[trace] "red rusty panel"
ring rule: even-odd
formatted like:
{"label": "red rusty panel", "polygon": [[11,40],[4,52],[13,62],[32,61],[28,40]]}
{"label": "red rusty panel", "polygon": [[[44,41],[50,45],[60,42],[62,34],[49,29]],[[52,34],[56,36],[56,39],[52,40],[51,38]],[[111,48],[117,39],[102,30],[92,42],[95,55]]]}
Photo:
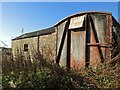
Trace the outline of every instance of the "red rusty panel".
{"label": "red rusty panel", "polygon": [[79,31],[71,31],[71,58],[70,62],[72,70],[73,69],[79,69],[84,66],[85,66],[85,52],[86,38],[86,31],[82,31],[78,30]]}
{"label": "red rusty panel", "polygon": [[[111,45],[112,40],[111,42],[112,39],[111,37],[112,35],[111,36],[112,33],[112,19],[111,15],[108,15],[107,18],[107,23],[106,36],[106,41],[108,45]],[[106,50],[106,59],[109,60],[111,59],[111,50],[112,49],[108,48]]]}
{"label": "red rusty panel", "polygon": [[[110,34],[110,30],[111,26],[110,24],[111,20],[110,22],[110,16],[109,19],[107,15],[101,15],[103,14],[99,15],[101,14],[98,15],[94,14],[96,15],[91,15],[93,22],[94,25],[93,25],[92,27],[90,23],[90,44],[94,44],[99,43],[99,45],[96,45],[92,46],[94,45],[89,45],[90,47],[90,65],[95,66],[97,66],[99,62],[100,63],[102,60],[101,55],[98,47],[100,47],[104,61],[106,58],[106,57],[110,57],[110,52],[110,48],[103,47],[106,46],[110,46],[110,39],[111,41]],[[95,32],[94,34],[93,29],[96,33],[96,35],[98,39],[98,41],[96,41]],[[105,55],[108,54],[109,56]],[[94,26],[94,29],[93,27]]]}
{"label": "red rusty panel", "polygon": [[[95,66],[99,63],[100,63],[100,59],[101,60],[98,48],[98,45],[94,46],[89,46],[90,48],[90,65]],[[90,43],[95,44],[97,43],[96,40],[94,33],[95,34],[93,31],[93,29],[90,22]]]}
{"label": "red rusty panel", "polygon": [[106,42],[106,25],[107,27],[106,23],[107,21],[106,16],[108,15],[100,14],[90,14],[91,17],[93,21],[95,28],[98,38],[100,44],[105,44]]}

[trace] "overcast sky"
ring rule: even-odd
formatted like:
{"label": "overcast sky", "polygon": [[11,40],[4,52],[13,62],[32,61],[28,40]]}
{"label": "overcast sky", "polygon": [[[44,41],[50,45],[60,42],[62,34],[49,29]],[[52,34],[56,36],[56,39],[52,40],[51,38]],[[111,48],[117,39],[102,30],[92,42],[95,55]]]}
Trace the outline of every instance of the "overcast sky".
{"label": "overcast sky", "polygon": [[17,36],[21,35],[22,28],[24,28],[24,33],[38,30],[50,27],[51,26],[52,26],[62,19],[68,16],[69,15],[74,14],[79,12],[90,11],[101,11],[112,12],[113,16],[117,19],[118,19],[118,2],[82,2],[75,2],[77,3],[69,2],[48,2],[50,3],[44,2],[8,2],[2,2],[2,30],[0,27],[0,40],[2,40],[7,44],[8,44],[10,48],[11,44],[11,39]]}

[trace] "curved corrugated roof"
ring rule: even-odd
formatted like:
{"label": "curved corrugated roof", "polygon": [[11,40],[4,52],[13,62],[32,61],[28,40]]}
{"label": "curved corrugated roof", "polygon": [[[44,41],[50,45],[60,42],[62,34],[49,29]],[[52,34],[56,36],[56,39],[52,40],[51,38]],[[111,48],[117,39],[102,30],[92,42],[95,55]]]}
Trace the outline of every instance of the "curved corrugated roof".
{"label": "curved corrugated roof", "polygon": [[86,12],[81,12],[74,14],[71,15],[65,18],[64,18],[55,24],[55,26],[59,25],[60,24],[66,20],[73,17],[80,15],[89,14],[103,14],[112,15],[112,13],[110,12],[106,12],[100,11],[102,12],[98,11],[90,11]]}

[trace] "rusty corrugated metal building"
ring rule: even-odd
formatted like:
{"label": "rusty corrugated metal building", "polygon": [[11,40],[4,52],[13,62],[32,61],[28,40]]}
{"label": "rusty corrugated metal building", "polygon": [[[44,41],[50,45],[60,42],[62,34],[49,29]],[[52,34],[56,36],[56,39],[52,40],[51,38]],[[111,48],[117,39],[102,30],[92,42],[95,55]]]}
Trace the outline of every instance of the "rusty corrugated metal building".
{"label": "rusty corrugated metal building", "polygon": [[23,53],[24,54],[28,54],[28,52],[31,56],[33,55],[35,51],[40,51],[44,58],[48,60],[51,60],[60,65],[65,67],[75,69],[79,69],[84,66],[92,65],[93,66],[97,66],[100,62],[104,62],[104,60],[110,60],[111,58],[111,52],[112,34],[113,25],[114,27],[116,24],[116,22],[113,16],[112,17],[112,13],[106,12],[82,12],[67,17],[56,24],[53,27],[46,29],[33,32],[24,34],[12,40],[12,47],[13,55],[15,56],[19,51]]}

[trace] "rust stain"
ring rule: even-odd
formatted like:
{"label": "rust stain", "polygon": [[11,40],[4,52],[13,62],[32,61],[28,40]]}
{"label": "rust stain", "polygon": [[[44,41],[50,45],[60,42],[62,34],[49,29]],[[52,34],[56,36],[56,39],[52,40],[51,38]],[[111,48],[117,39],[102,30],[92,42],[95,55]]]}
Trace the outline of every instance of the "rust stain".
{"label": "rust stain", "polygon": [[[80,69],[78,68],[85,66],[85,46],[86,40],[85,42],[86,38],[86,36],[85,38],[86,34],[85,31],[80,31],[80,29],[77,31],[73,31],[75,30],[71,31],[71,68],[74,69],[78,69],[76,68]],[[80,64],[82,65],[79,65]]]}
{"label": "rust stain", "polygon": [[71,55],[71,57],[70,64],[72,69],[76,68],[75,67],[75,61]]}
{"label": "rust stain", "polygon": [[[106,37],[106,41],[108,44],[109,46],[111,42],[110,38],[111,40],[110,36],[111,38],[110,34],[111,30],[111,16],[109,14],[107,17],[107,26]],[[106,51],[106,59],[110,60],[111,56],[109,55],[111,55],[110,50],[110,48],[107,48]]]}
{"label": "rust stain", "polygon": [[[95,66],[100,62],[100,56],[98,48],[98,45],[94,46],[90,46],[90,65]],[[97,43],[95,37],[92,26],[91,25],[90,23],[90,35],[91,39],[90,37],[90,43],[95,44]]]}

